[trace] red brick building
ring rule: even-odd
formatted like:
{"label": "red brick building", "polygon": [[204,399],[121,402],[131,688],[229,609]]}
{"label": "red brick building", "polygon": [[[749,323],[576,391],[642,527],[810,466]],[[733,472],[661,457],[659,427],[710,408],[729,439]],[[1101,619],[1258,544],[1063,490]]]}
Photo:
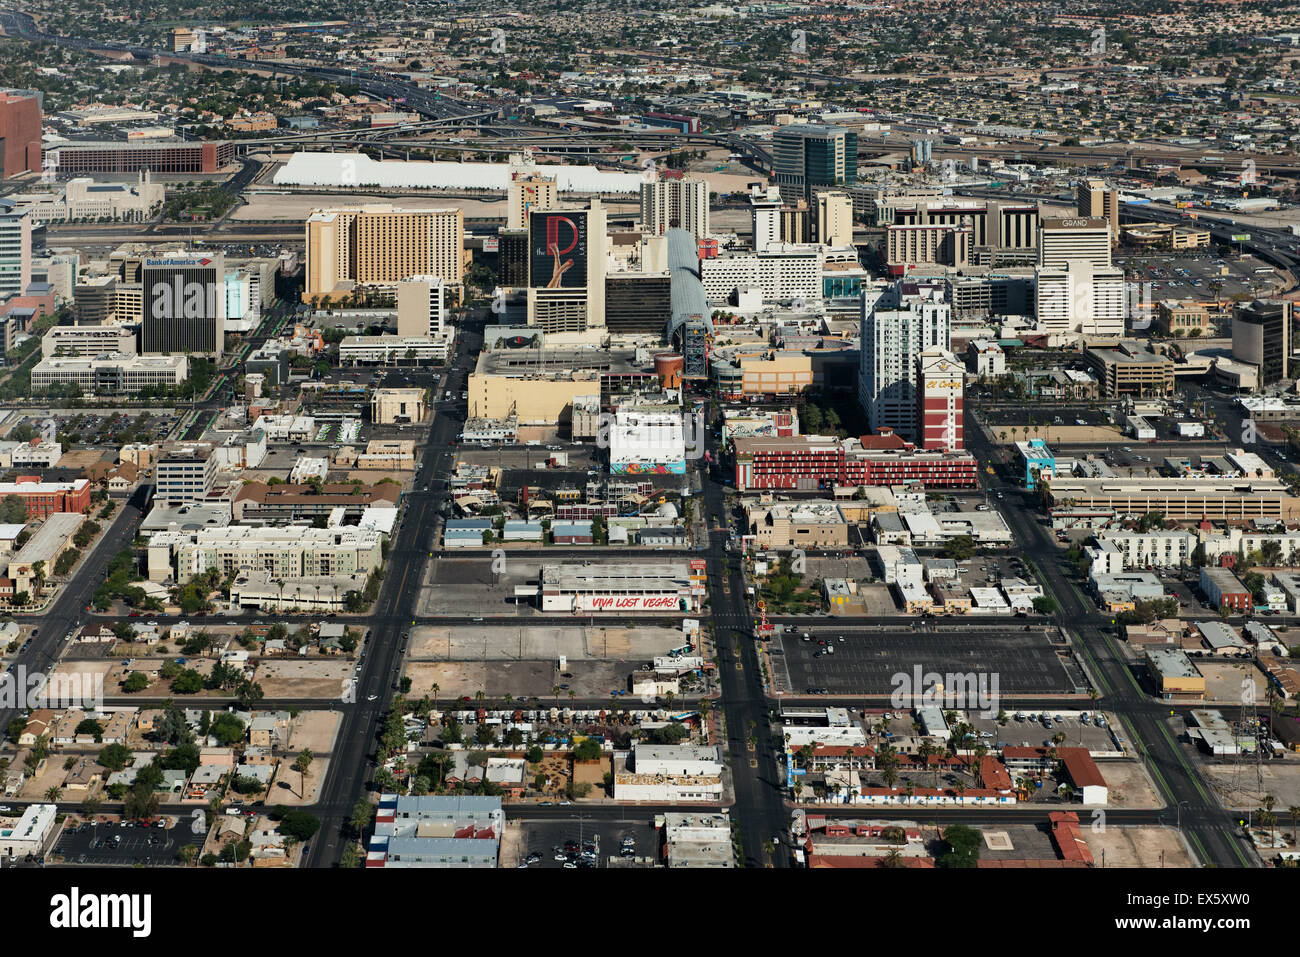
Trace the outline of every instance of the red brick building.
{"label": "red brick building", "polygon": [[42,161],[41,137],[42,133],[42,114],[38,97],[32,91],[0,90],[0,178],[10,178],[26,172],[40,172]]}
{"label": "red brick building", "polygon": [[104,142],[63,144],[58,147],[58,176],[65,177],[101,173],[137,173],[146,169],[156,173],[214,173],[235,161],[235,143],[228,141],[191,142],[187,141],[117,142]]}
{"label": "red brick building", "polygon": [[898,485],[914,480],[936,488],[973,487],[976,483],[976,460],[968,453],[919,450],[892,433],[844,440],[815,436],[783,438],[740,437],[735,440],[735,485],[737,489],[789,489],[813,491],[830,489],[836,486],[857,487]]}
{"label": "red brick building", "polygon": [[0,500],[14,494],[22,499],[27,507],[28,520],[42,518],[54,513],[65,512],[83,513],[91,504],[91,482],[83,477],[70,482],[43,482],[39,476],[19,475],[13,483],[0,483]]}

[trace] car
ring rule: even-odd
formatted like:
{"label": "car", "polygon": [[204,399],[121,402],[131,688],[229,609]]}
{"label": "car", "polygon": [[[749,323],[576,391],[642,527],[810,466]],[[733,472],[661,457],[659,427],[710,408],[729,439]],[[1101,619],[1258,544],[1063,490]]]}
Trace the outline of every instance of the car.
{"label": "car", "polygon": [[0,805],[0,813],[8,813],[12,812],[12,808],[7,805]]}
{"label": "car", "polygon": [[553,859],[557,862],[565,862],[567,867],[567,857],[562,853],[560,854],[556,854]]}
{"label": "car", "polygon": [[566,869],[576,869],[578,866],[578,864],[572,861],[568,861],[566,860],[562,866]]}
{"label": "car", "polygon": [[367,701],[372,702],[377,700],[379,696],[376,694],[372,694],[367,696]]}

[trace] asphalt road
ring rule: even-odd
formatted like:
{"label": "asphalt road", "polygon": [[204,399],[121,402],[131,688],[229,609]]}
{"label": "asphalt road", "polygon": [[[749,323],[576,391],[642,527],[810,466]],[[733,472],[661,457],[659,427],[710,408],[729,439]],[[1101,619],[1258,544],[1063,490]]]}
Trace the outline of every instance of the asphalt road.
{"label": "asphalt road", "polygon": [[[1028,492],[981,471],[980,480],[985,487],[1003,492],[993,502],[1011,527],[1025,559],[1035,568],[1046,591],[1061,604],[1055,620],[1073,634],[1075,647],[1100,696],[1099,707],[1120,717],[1127,739],[1133,744],[1167,805],[1163,812],[1171,819],[1179,815],[1186,838],[1201,864],[1228,867],[1260,867],[1260,859],[1232,816],[1223,808],[1197,767],[1186,758],[1169,729],[1169,707],[1156,702],[1140,684],[1113,637],[1103,630],[1111,621],[1067,579],[1062,567],[1061,551],[1039,518],[1043,511]],[[968,408],[965,434],[968,448],[981,462],[995,461],[992,449]]]}
{"label": "asphalt road", "polygon": [[[774,745],[770,710],[762,677],[753,619],[747,603],[740,556],[725,549],[732,518],[723,487],[707,469],[702,478],[702,492],[709,528],[720,527],[723,531],[712,531],[706,552],[708,592],[722,695],[718,705],[725,721],[725,746],[734,791],[733,822],[740,829],[741,861],[748,867],[791,865],[786,849],[790,818],[784,802],[784,778],[777,771],[778,752]],[[708,429],[709,451],[717,460],[719,429]],[[783,839],[769,856],[763,845],[779,834]]]}
{"label": "asphalt road", "polygon": [[[402,501],[403,515],[388,558],[386,578],[368,621],[371,632],[367,657],[356,685],[356,704],[340,704],[343,716],[326,779],[314,810],[323,825],[308,850],[305,864],[316,868],[336,865],[349,838],[344,829],[354,803],[361,798],[374,772],[374,757],[379,730],[401,668],[401,634],[411,627],[420,592],[425,561],[437,541],[439,523],[436,519],[447,486],[431,482],[436,476],[446,475],[454,465],[451,442],[461,429],[461,421],[446,414],[444,405],[431,424],[424,453],[410,491]],[[466,373],[460,361],[469,361],[465,335],[458,336],[456,360],[437,390],[462,389]]]}
{"label": "asphalt road", "polygon": [[[131,543],[142,520],[153,486],[142,484],[122,507],[89,556],[74,573],[73,578],[65,584],[49,611],[43,615],[15,616],[16,620],[37,627],[39,632],[25,652],[15,657],[12,667],[24,666],[28,673],[51,671],[62,653],[68,634],[89,619],[88,607],[95,589],[105,580],[107,564],[116,553]],[[19,708],[0,709],[0,730],[19,714]]]}

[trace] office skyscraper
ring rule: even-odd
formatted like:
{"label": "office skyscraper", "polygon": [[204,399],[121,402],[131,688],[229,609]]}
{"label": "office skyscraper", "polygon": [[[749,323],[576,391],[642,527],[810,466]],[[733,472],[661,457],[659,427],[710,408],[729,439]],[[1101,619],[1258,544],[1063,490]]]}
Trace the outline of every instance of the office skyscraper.
{"label": "office skyscraper", "polygon": [[857,132],[825,124],[798,124],[778,128],[773,136],[772,149],[775,182],[784,198],[791,201],[798,198],[812,199],[815,187],[854,185],[857,174]]}
{"label": "office skyscraper", "polygon": [[32,268],[32,216],[29,208],[19,209],[14,200],[0,197],[0,303],[11,295],[25,293],[31,282]]}
{"label": "office skyscraper", "polygon": [[1286,300],[1271,299],[1255,301],[1237,306],[1232,323],[1232,358],[1254,365],[1259,368],[1259,385],[1264,386],[1288,378],[1291,347],[1292,303]]}
{"label": "office skyscraper", "polygon": [[224,254],[216,253],[211,255],[185,254],[143,259],[141,272],[142,320],[140,339],[142,354],[196,354],[220,357],[223,351],[225,330]]}
{"label": "office skyscraper", "polygon": [[42,168],[42,96],[39,92],[30,90],[0,90],[0,179],[11,178],[25,172],[40,172]]}

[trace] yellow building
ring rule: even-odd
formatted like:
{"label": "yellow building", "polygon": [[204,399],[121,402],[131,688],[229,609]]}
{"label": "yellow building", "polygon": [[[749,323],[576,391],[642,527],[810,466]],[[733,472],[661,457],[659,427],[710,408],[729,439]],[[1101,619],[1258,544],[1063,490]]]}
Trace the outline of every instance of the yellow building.
{"label": "yellow building", "polygon": [[420,388],[381,388],[374,391],[371,398],[371,419],[374,424],[418,423],[423,421],[427,408],[425,398],[425,390]]}
{"label": "yellow building", "polygon": [[476,372],[469,377],[468,384],[470,417],[500,419],[516,416],[520,424],[556,424],[569,421],[575,400],[599,390],[599,377],[590,375],[575,380],[556,377],[528,378]]}
{"label": "yellow building", "polygon": [[1163,700],[1203,700],[1206,696],[1206,680],[1186,654],[1179,649],[1148,647],[1144,654],[1149,674]]}

